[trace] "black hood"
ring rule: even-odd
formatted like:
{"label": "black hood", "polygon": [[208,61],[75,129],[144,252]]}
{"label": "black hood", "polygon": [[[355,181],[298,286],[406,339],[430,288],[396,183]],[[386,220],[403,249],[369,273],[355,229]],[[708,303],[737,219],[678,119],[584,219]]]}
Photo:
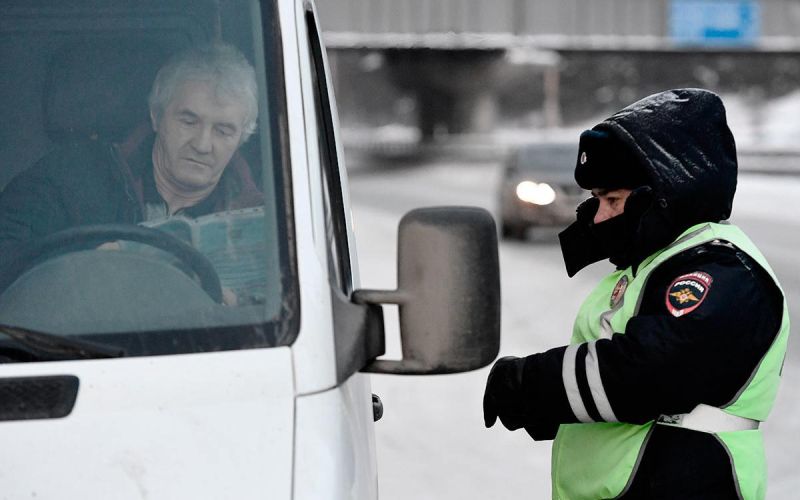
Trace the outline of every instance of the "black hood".
{"label": "black hood", "polygon": [[652,202],[641,210],[641,216],[631,236],[631,248],[624,264],[636,266],[646,257],[669,244],[690,226],[703,222],[716,222],[727,219],[730,215],[737,181],[737,164],[735,142],[727,123],[724,106],[717,94],[701,89],[675,89],[652,95],[624,108],[592,129],[607,132],[621,142],[644,171],[651,192]]}
{"label": "black hood", "polygon": [[596,126],[595,129],[608,131],[626,145],[645,170],[659,206],[653,207],[665,218],[671,221],[679,233],[698,222],[724,220],[730,216],[737,179],[737,164],[735,142],[727,123],[725,110],[721,99],[714,93],[700,89],[676,89],[653,95],[632,104]]}

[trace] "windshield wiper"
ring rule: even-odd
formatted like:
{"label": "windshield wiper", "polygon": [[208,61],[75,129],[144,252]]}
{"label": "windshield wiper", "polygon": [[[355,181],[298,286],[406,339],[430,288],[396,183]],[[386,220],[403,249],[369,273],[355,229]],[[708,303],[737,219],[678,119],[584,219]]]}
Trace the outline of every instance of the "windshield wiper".
{"label": "windshield wiper", "polygon": [[0,334],[4,334],[25,347],[51,355],[53,360],[70,359],[84,359],[113,358],[125,356],[125,352],[122,348],[97,343],[72,337],[53,334],[0,324]]}

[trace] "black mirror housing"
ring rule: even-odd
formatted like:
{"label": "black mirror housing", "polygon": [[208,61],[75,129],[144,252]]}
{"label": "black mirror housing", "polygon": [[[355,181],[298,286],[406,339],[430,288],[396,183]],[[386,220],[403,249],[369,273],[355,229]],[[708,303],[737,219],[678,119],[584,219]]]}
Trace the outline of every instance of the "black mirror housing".
{"label": "black mirror housing", "polygon": [[353,293],[357,302],[377,304],[395,304],[399,306],[402,360],[376,360],[365,368],[366,372],[405,374],[437,374],[462,372],[477,369],[487,365],[495,359],[499,350],[500,332],[500,286],[497,235],[494,220],[487,210],[471,207],[436,207],[416,209],[406,214],[400,222],[398,236],[398,289],[394,291],[360,290]]}

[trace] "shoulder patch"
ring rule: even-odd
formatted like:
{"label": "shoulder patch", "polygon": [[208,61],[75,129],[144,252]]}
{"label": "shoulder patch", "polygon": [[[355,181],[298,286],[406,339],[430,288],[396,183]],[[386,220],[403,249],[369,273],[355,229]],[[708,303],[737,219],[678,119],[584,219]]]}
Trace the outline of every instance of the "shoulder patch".
{"label": "shoulder patch", "polygon": [[683,275],[675,279],[670,285],[667,290],[665,300],[668,311],[675,317],[680,317],[689,313],[696,309],[705,299],[712,284],[713,280],[711,276],[704,272],[698,271]]}
{"label": "shoulder patch", "polygon": [[611,295],[609,307],[614,308],[621,300],[625,292],[628,285],[628,277],[625,275],[621,275],[623,276],[619,279],[614,288]]}

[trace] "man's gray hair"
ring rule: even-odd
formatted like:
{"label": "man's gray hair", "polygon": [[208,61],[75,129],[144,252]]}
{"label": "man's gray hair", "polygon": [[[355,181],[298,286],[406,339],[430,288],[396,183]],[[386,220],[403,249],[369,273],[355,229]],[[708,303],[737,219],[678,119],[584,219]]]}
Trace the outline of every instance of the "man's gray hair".
{"label": "man's gray hair", "polygon": [[177,89],[187,81],[196,81],[207,82],[213,86],[217,95],[235,99],[244,105],[246,113],[243,125],[243,131],[240,143],[244,143],[255,130],[258,113],[257,88],[254,69],[241,53],[232,45],[216,42],[191,48],[175,55],[159,70],[154,81],[148,101],[150,111],[157,121],[161,120],[163,113],[171,101]]}

